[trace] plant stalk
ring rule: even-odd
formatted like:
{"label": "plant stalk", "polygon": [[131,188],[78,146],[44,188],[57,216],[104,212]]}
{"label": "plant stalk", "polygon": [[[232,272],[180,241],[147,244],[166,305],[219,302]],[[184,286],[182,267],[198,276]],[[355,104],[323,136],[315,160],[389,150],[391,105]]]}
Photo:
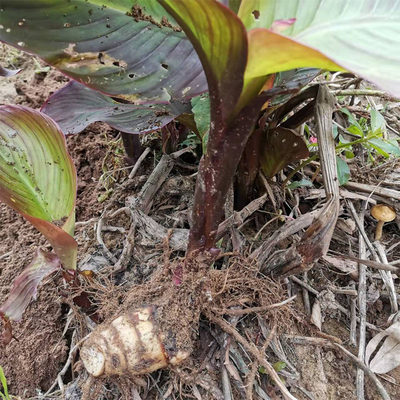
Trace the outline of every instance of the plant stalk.
{"label": "plant stalk", "polygon": [[140,156],[144,150],[143,146],[141,144],[139,136],[140,135],[121,132],[121,136],[126,154],[126,156],[127,160],[130,165],[134,165],[137,160]]}
{"label": "plant stalk", "polygon": [[223,216],[223,208],[227,194],[244,149],[256,123],[260,109],[266,100],[264,96],[258,96],[239,112],[237,116],[229,123],[223,122],[211,124],[209,139],[206,154],[201,158],[196,185],[192,214],[191,227],[189,235],[188,254],[196,250],[207,251],[215,247],[217,230]]}

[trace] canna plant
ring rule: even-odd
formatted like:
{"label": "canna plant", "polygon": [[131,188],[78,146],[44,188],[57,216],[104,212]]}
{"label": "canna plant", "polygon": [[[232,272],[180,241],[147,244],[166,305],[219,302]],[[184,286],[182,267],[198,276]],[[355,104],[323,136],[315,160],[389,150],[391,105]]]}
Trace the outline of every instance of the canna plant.
{"label": "canna plant", "polygon": [[10,320],[20,320],[27,305],[36,292],[37,286],[43,278],[53,272],[62,268],[66,271],[74,271],[76,267],[77,244],[73,237],[75,220],[76,172],[72,160],[67,151],[64,136],[54,121],[49,117],[37,111],[21,106],[0,106],[0,200],[15,210],[40,231],[48,240],[54,249],[54,253],[38,250],[31,263],[16,280],[7,301],[0,308],[0,316],[6,324],[5,341],[11,340]]}
{"label": "canna plant", "polygon": [[39,0],[33,5],[29,0],[2,0],[0,39],[21,49],[38,55],[74,80],[51,97],[42,110],[62,126],[64,133],[76,133],[95,120],[102,120],[126,133],[143,133],[159,128],[174,119],[189,120],[191,112],[190,99],[208,90],[210,101],[210,125],[206,150],[200,166],[193,210],[188,252],[212,249],[215,245],[216,228],[221,220],[224,201],[244,149],[255,128],[261,109],[286,100],[303,87],[319,71],[302,69],[308,67],[332,70],[351,70],[394,94],[400,93],[400,73],[397,67],[400,6],[389,0],[361,1],[352,3],[329,0],[316,0],[305,4],[300,0],[292,0],[285,2],[248,0],[230,2],[184,0],[88,0],[55,1]]}
{"label": "canna plant", "polygon": [[[247,146],[254,139],[252,146],[262,143],[274,148],[281,135],[290,136],[288,125],[278,126],[297,101],[292,99],[321,69],[337,71],[352,71],[396,95],[400,95],[400,52],[400,3],[389,0],[361,0],[354,2],[331,0],[286,0],[244,0],[240,1],[192,0],[38,0],[33,3],[28,0],[1,0],[0,40],[37,55],[73,79],[69,84],[51,97],[41,110],[56,121],[65,133],[76,133],[92,122],[101,120],[126,133],[145,133],[162,127],[174,120],[193,126],[199,119],[192,114],[191,100],[207,91],[209,96],[209,130],[198,129],[208,136],[199,168],[193,206],[187,256],[194,257],[200,253],[215,254],[217,228],[223,216],[223,207],[230,185]],[[84,362],[95,375],[101,375],[111,361],[94,344],[85,346],[81,354],[86,354]],[[262,137],[269,122],[268,118],[260,118],[262,109],[265,116],[276,116],[274,136],[266,139]],[[272,175],[277,167],[265,160],[265,167]],[[100,337],[107,328],[103,327],[96,334]],[[254,135],[261,135],[260,142]],[[246,156],[242,163],[246,168]]]}

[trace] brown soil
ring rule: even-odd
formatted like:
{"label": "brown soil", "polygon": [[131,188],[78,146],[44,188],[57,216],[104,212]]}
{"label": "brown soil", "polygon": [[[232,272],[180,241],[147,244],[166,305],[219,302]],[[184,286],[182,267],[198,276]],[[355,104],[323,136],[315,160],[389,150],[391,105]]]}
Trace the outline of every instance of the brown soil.
{"label": "brown soil", "polygon": [[[45,392],[53,383],[66,360],[68,353],[68,335],[63,335],[66,318],[67,307],[62,306],[66,301],[63,279],[51,277],[39,289],[37,300],[28,307],[21,322],[13,324],[13,333],[16,339],[0,351],[0,364],[3,368],[8,381],[10,393],[26,398],[35,395],[39,391]],[[100,214],[106,205],[99,202],[99,197],[106,192],[105,186],[99,181],[104,172],[119,168],[123,159],[119,142],[113,142],[112,130],[103,124],[95,124],[80,135],[67,137],[68,148],[73,158],[78,174],[78,188],[76,213],[77,221],[85,221]],[[34,72],[45,65],[12,49],[0,45],[0,62],[3,66],[23,68],[17,76],[1,80],[0,104],[16,104],[27,105],[33,108],[39,108],[52,93],[64,85],[67,79],[53,69],[48,72]],[[21,217],[15,212],[0,203],[0,303],[4,302],[15,278],[32,260],[35,250],[39,246],[50,248],[43,237]],[[79,244],[79,251],[81,258],[95,249],[92,232],[84,225],[77,227],[76,238]],[[107,154],[110,150],[116,151],[111,158]]]}

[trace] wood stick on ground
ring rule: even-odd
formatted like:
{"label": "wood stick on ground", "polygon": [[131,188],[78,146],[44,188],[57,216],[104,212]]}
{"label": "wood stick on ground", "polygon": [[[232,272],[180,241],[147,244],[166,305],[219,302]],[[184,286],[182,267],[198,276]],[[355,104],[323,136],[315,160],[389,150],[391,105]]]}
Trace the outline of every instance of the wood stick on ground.
{"label": "wood stick on ground", "polygon": [[295,295],[281,302],[270,305],[254,307],[244,308],[246,309],[222,309],[224,310],[213,309],[213,312],[215,312],[221,315],[228,314],[226,315],[236,316],[240,316],[245,315],[251,313],[259,313],[267,311],[276,308],[280,307],[289,303],[293,301],[297,296]]}
{"label": "wood stick on ground", "polygon": [[126,205],[132,209],[139,209],[148,214],[151,208],[152,203],[156,193],[167,178],[173,167],[176,159],[183,154],[192,150],[190,147],[188,147],[168,155],[164,154],[150,175],[137,196],[131,196],[127,198]]}
{"label": "wood stick on ground", "polygon": [[[366,295],[367,291],[366,278],[367,268],[365,264],[359,263],[358,297],[358,305],[360,322],[359,327],[359,336],[358,357],[363,363],[365,359],[366,333],[366,322],[367,308]],[[365,397],[364,392],[364,371],[359,367],[357,368],[356,383],[357,400],[364,400]],[[359,254],[360,258],[366,258],[366,244],[360,231],[359,233]],[[364,219],[366,202],[364,202],[359,216],[361,225],[364,226]]]}
{"label": "wood stick on ground", "polygon": [[[306,288],[302,287],[302,291],[303,301],[304,305],[305,313],[310,316],[311,314],[311,307],[310,303],[309,292]],[[303,280],[306,284],[308,280],[308,273],[306,270],[303,274]]]}
{"label": "wood stick on ground", "polygon": [[151,150],[150,147],[146,147],[142,154],[140,156],[137,160],[130,173],[128,177],[128,181],[133,179],[137,172],[140,166]]}
{"label": "wood stick on ground", "polygon": [[261,353],[254,343],[248,341],[240,335],[236,329],[223,319],[217,316],[210,312],[206,312],[206,315],[209,320],[219,326],[223,330],[232,336],[236,341],[242,345],[244,349],[250,353],[266,370],[269,375],[276,385],[280,390],[285,399],[290,400],[297,400],[288,390],[281,380],[279,376],[272,366]]}
{"label": "wood stick on ground", "polygon": [[396,190],[379,187],[375,185],[371,185],[359,183],[348,181],[345,185],[347,188],[367,193],[374,193],[382,197],[388,198],[388,199],[400,201],[400,192]]}
{"label": "wood stick on ground", "polygon": [[[247,379],[246,396],[246,400],[253,400],[253,391],[254,383],[256,378],[256,374],[258,370],[258,361],[254,361]],[[267,349],[276,333],[276,330],[277,326],[275,322],[267,337],[260,351],[262,353],[260,354],[265,354],[266,349]]]}
{"label": "wood stick on ground", "polygon": [[378,90],[364,89],[347,89],[343,90],[331,90],[331,93],[336,96],[366,96],[379,97],[384,99],[385,100],[395,102],[399,102],[400,100],[400,99],[389,95],[387,92]]}
{"label": "wood stick on ground", "polygon": [[357,344],[357,310],[356,312],[357,299],[355,298],[351,298],[350,303],[350,316],[351,314],[350,322],[351,320],[350,327],[350,331],[349,342],[352,346],[356,346]]}
{"label": "wood stick on ground", "polygon": [[[385,261],[380,258],[371,242],[365,232],[363,224],[361,224],[354,206],[351,202],[347,202],[348,207],[356,224],[356,225],[375,261],[385,264]],[[390,298],[391,310],[392,313],[396,313],[398,310],[397,295],[394,286],[393,279],[389,271],[380,270],[379,272],[384,283],[389,293]]]}
{"label": "wood stick on ground", "polygon": [[239,212],[235,212],[221,223],[219,225],[217,233],[217,240],[221,239],[229,230],[232,226],[237,227],[241,225],[247,218],[262,207],[268,198],[267,194],[265,194],[260,197],[256,199],[251,202],[241,210]]}
{"label": "wood stick on ground", "polygon": [[342,346],[334,342],[334,346],[339,349],[343,353],[358,367],[363,370],[366,375],[372,380],[376,387],[383,400],[391,400],[391,399],[385,388],[377,377],[360,359],[355,356],[349,351]]}
{"label": "wood stick on ground", "polygon": [[319,210],[315,210],[303,215],[292,221],[286,222],[283,226],[273,233],[271,237],[264,242],[264,243],[251,253],[250,257],[258,260],[261,265],[264,264],[267,259],[270,255],[273,248],[281,241],[307,227],[311,225],[316,216],[321,212],[320,208]]}
{"label": "wood stick on ground", "polygon": [[394,265],[393,263],[389,264],[385,264],[380,262],[364,259],[366,258],[359,258],[348,255],[339,255],[335,254],[334,257],[342,259],[346,259],[354,261],[358,262],[357,263],[365,265],[375,269],[388,271],[395,272],[399,272],[399,268]]}
{"label": "wood stick on ground", "polygon": [[99,219],[97,223],[96,232],[96,238],[99,244],[102,248],[104,255],[114,264],[118,261],[117,259],[106,246],[102,238],[102,231],[105,215],[107,209],[105,209],[102,215]]}
{"label": "wood stick on ground", "polygon": [[135,236],[136,222],[132,220],[131,225],[129,230],[125,237],[123,248],[121,255],[117,262],[114,266],[112,272],[113,275],[125,270],[127,267],[133,251],[134,242]]}
{"label": "wood stick on ground", "polygon": [[228,373],[227,368],[224,366],[222,366],[221,371],[222,389],[224,397],[224,400],[231,400],[233,399],[232,394],[232,390]]}

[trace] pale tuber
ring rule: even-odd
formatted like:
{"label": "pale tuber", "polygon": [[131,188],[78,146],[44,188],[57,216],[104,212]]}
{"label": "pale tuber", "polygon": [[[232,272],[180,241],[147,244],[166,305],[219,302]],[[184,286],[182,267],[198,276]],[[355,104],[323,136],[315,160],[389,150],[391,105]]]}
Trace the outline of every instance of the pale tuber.
{"label": "pale tuber", "polygon": [[175,340],[166,334],[161,332],[156,321],[157,307],[141,307],[130,313],[118,317],[111,322],[99,326],[88,338],[81,349],[81,358],[85,367],[89,373],[95,377],[117,375],[136,375],[148,373],[165,367],[169,364],[176,365],[188,357],[189,353],[175,348]]}

